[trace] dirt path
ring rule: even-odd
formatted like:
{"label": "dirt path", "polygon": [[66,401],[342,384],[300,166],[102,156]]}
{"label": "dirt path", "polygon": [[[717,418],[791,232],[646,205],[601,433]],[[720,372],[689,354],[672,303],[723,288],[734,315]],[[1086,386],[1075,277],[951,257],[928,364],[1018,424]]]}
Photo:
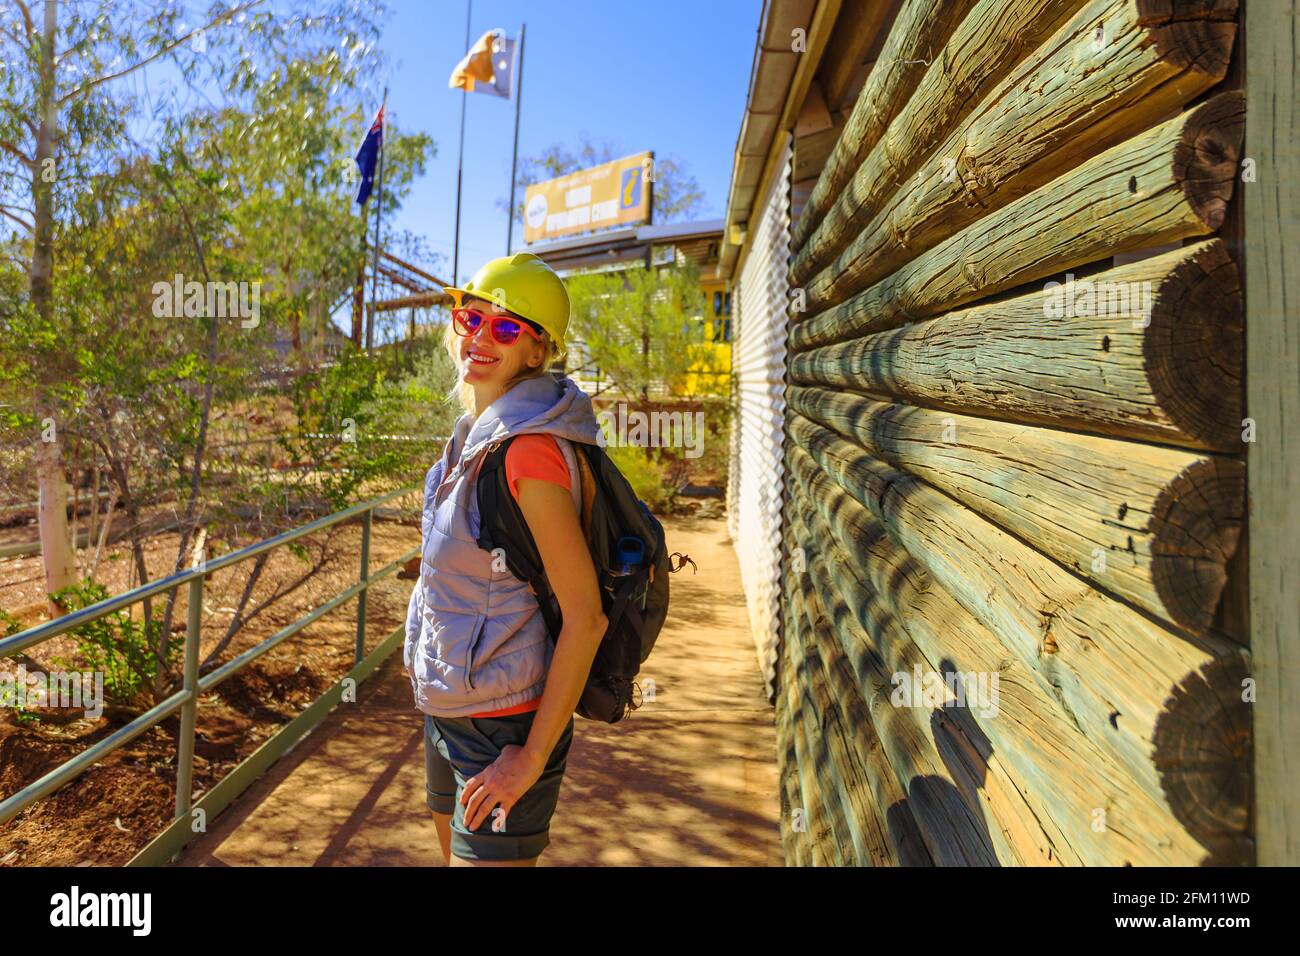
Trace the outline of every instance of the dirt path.
{"label": "dirt path", "polygon": [[[656,696],[618,726],[578,719],[565,780],[542,865],[781,865],[773,712],[763,695],[735,559],[723,520],[668,519],[668,547],[691,554],[701,571],[693,577],[688,568],[673,579],[672,614],[638,680],[655,680]],[[179,865],[442,865],[435,829],[425,806],[422,723],[411,702],[409,682],[397,652],[363,688],[359,703],[341,706],[213,823],[211,831],[192,844]]]}

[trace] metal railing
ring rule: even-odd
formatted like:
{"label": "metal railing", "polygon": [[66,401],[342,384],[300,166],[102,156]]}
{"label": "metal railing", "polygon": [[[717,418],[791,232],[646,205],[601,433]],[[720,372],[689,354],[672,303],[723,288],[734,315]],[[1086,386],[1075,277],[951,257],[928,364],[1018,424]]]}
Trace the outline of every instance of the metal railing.
{"label": "metal railing", "polygon": [[[381,505],[417,490],[422,486],[413,484],[321,518],[307,524],[0,640],[0,658],[8,657],[156,595],[188,585],[188,619],[185,639],[182,687],[143,714],[0,803],[0,825],[59,788],[108,755],[179,711],[180,731],[177,743],[176,813],[171,825],[150,844],[147,862],[164,862],[194,837],[187,818],[191,813],[195,732],[199,697],[234,675],[262,655],[355,596],[358,600],[353,670],[208,792],[201,804],[218,795],[205,810],[220,811],[268,765],[328,713],[341,697],[340,688],[347,679],[363,680],[393,648],[405,625],[392,632],[368,658],[365,654],[365,621],[367,590],[376,582],[394,573],[421,550],[418,545],[373,574],[368,567],[373,513]],[[219,571],[345,521],[363,515],[359,581],[304,616],[212,671],[199,678],[200,637],[205,578]]]}

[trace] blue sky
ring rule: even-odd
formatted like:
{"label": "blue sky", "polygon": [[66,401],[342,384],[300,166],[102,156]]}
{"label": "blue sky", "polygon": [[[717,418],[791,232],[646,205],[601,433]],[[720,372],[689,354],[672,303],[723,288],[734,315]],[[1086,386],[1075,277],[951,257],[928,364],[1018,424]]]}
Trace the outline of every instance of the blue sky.
{"label": "blue sky", "polygon": [[[473,0],[471,36],[499,26],[515,36],[522,21],[527,23],[519,152],[521,159],[556,143],[577,144],[581,135],[612,143],[619,156],[652,149],[658,158],[677,157],[697,180],[705,197],[700,219],[723,217],[734,149],[744,107],[762,0],[664,0],[651,4],[562,0]],[[397,216],[397,225],[423,235],[433,251],[446,255],[445,277],[449,278],[455,214],[457,146],[461,92],[446,87],[451,70],[464,53],[466,0],[394,0],[382,41],[390,60],[389,113],[403,130],[422,130],[433,136],[438,151]],[[508,196],[515,102],[476,92],[468,96],[461,222],[461,278],[468,276],[483,260],[505,254],[507,218],[496,202]],[[524,248],[519,227],[515,227],[514,248]]]}

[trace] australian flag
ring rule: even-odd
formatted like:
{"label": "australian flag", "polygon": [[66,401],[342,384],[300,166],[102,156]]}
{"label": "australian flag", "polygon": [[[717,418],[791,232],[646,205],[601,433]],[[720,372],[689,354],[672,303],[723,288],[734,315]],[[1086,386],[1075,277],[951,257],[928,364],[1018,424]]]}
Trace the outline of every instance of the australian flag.
{"label": "australian flag", "polygon": [[357,196],[355,201],[364,205],[371,193],[373,187],[376,167],[383,136],[384,108],[382,104],[372,125],[355,157],[361,179]]}

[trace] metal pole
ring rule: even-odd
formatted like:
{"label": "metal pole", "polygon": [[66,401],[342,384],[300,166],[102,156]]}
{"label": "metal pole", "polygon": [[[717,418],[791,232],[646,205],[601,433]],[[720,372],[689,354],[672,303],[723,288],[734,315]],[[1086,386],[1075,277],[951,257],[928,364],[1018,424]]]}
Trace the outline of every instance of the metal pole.
{"label": "metal pole", "polygon": [[512,243],[513,220],[515,209],[516,176],[522,90],[522,82],[524,58],[524,48],[526,23],[521,23],[519,46],[518,67],[516,77],[516,112],[514,130],[514,141],[510,185],[510,195],[508,219],[508,233],[506,254],[510,255]]}
{"label": "metal pole", "polygon": [[[372,354],[374,325],[377,312],[377,286],[379,270],[380,235],[380,214],[382,203],[382,190],[384,155],[384,145],[385,133],[381,126],[376,188],[375,227],[374,256],[373,255],[371,301],[366,318],[366,346],[367,354]],[[381,115],[385,126],[387,124],[386,105],[388,90],[385,86]]]}
{"label": "metal pole", "polygon": [[655,159],[655,155],[654,151],[650,151],[650,163],[651,175],[645,184],[648,190],[647,203],[647,225],[654,225],[653,215],[654,209],[654,184],[657,177],[657,171],[654,166]]}
{"label": "metal pole", "polygon": [[[452,285],[458,286],[459,241],[461,202],[461,194],[463,170],[463,157],[464,137],[467,91],[462,88],[462,100],[460,122],[456,202],[454,241],[453,246],[453,262]],[[467,0],[467,11],[465,49],[469,52],[472,0]]]}
{"label": "metal pole", "polygon": [[[368,588],[358,593],[357,618],[354,659],[354,665],[359,664],[365,655],[365,624]],[[359,583],[366,583],[369,579],[369,557],[373,509],[366,511],[364,516],[361,547]]]}
{"label": "metal pole", "polygon": [[191,811],[193,764],[198,697],[198,671],[203,598],[204,577],[198,576],[189,583],[188,606],[188,615],[183,676],[183,688],[189,696],[181,707],[177,768],[176,815],[180,818]]}
{"label": "metal pole", "polygon": [[356,301],[356,289],[354,293],[353,339],[357,347],[361,347],[364,336],[364,326],[366,322],[367,307],[364,284],[364,273],[366,254],[366,247],[369,237],[366,205],[362,204],[361,212],[362,230],[362,242],[357,280],[360,294],[359,299],[359,305]]}

